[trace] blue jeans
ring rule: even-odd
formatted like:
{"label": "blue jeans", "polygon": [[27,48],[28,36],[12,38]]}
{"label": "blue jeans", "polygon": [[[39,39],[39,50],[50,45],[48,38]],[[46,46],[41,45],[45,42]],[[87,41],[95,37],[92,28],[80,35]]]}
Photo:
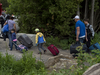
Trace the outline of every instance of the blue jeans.
{"label": "blue jeans", "polygon": [[7,35],[9,39],[9,45],[11,49],[12,46],[12,34],[10,29],[7,33]]}
{"label": "blue jeans", "polygon": [[82,44],[84,42],[85,38],[84,36],[83,38],[79,38],[79,40]]}
{"label": "blue jeans", "polygon": [[[15,48],[17,50],[17,46],[16,46],[17,45],[17,41],[13,41],[12,46],[11,46],[11,50],[12,50],[14,44],[15,45]],[[16,44],[16,45],[15,44]]]}
{"label": "blue jeans", "polygon": [[43,47],[43,43],[39,43],[41,44],[38,44],[38,48],[41,53],[41,49],[45,51],[45,49]]}

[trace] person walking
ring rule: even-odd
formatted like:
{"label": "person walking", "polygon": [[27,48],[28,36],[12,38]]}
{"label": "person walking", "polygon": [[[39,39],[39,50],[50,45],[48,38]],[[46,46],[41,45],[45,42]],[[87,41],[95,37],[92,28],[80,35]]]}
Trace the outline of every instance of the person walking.
{"label": "person walking", "polygon": [[[75,18],[74,19],[76,23],[75,27],[76,33],[76,41],[80,41],[82,44],[84,41],[86,33],[85,24],[81,21],[79,16],[75,16]],[[87,39],[87,38],[86,37],[86,39]]]}
{"label": "person walking", "polygon": [[9,32],[8,30],[7,35],[9,39],[9,45],[11,52],[12,50],[11,51],[12,44],[12,35],[11,30],[14,29],[15,29],[15,34],[16,32],[16,26],[14,20],[13,22],[14,17],[12,16],[11,15],[10,20],[7,20],[4,25],[8,24],[9,28]]}
{"label": "person walking", "polygon": [[46,49],[44,49],[43,44],[43,43],[47,42],[46,41],[43,34],[41,32],[40,33],[38,28],[35,29],[36,35],[36,47],[38,44],[39,53],[37,54],[42,54],[41,49],[44,51],[44,55],[46,51]]}
{"label": "person walking", "polygon": [[[94,33],[95,35],[93,27],[91,27],[93,26],[89,24],[89,19],[84,19],[84,23],[86,26],[86,35],[87,39],[86,42],[87,40],[86,44],[89,49],[89,46],[90,48],[91,38],[93,39],[94,37]],[[91,52],[89,50],[88,48],[88,52]]]}

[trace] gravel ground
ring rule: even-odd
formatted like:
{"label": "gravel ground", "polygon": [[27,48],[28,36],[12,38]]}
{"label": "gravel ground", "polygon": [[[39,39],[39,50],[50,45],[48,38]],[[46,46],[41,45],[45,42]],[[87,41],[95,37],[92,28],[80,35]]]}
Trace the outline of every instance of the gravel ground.
{"label": "gravel ground", "polygon": [[[16,51],[14,47],[13,46],[13,50],[11,51],[9,50],[8,43],[8,38],[7,41],[3,41],[3,39],[0,39],[0,52],[5,55],[5,53],[7,53],[11,55],[15,55],[13,56],[17,59],[15,60],[20,60],[18,59],[22,58],[22,53],[20,51]],[[47,53],[45,54],[41,54],[43,55],[38,54],[38,48],[36,47],[31,47],[33,48],[29,49],[29,52],[33,52],[33,57],[36,57],[36,59],[41,60],[44,62],[46,62],[50,57],[54,57],[51,53],[47,48],[48,47],[45,47],[47,51]],[[63,50],[59,49],[60,53],[60,54],[69,55],[70,55],[69,50]]]}

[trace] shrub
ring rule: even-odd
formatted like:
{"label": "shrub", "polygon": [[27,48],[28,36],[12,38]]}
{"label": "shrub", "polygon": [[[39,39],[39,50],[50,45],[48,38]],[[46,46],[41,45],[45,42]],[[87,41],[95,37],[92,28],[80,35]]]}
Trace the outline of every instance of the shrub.
{"label": "shrub", "polygon": [[2,56],[1,52],[0,54],[0,62],[1,60],[0,65],[0,74],[3,75],[40,75],[38,74],[42,75],[46,75],[47,73],[45,69],[45,68],[44,64],[40,61],[37,61],[35,57],[34,59],[32,56],[32,53],[24,53],[22,58],[20,60],[16,61],[17,60],[13,57],[15,56],[10,55],[9,56],[7,52],[6,55],[7,56]]}

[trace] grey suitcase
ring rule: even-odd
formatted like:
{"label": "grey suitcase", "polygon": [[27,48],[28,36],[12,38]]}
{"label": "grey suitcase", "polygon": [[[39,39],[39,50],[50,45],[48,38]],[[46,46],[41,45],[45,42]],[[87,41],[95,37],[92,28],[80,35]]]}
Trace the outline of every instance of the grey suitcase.
{"label": "grey suitcase", "polygon": [[23,35],[22,35],[18,37],[18,41],[25,46],[29,48],[31,48],[33,45],[33,43],[31,39],[25,34]]}

